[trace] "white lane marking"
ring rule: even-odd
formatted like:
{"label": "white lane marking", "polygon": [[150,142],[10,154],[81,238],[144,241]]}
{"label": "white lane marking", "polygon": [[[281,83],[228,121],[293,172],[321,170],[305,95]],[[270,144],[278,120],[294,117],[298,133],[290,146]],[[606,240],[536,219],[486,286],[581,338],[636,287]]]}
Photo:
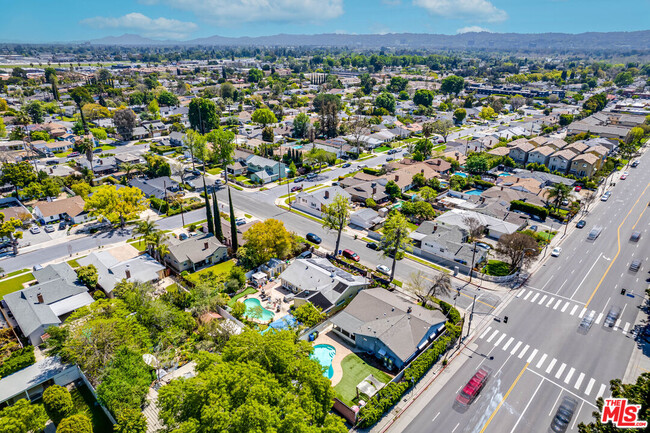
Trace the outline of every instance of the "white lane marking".
{"label": "white lane marking", "polygon": [[587,273],[583,278],[580,283],[576,288],[576,289],[572,295],[571,298],[572,300],[579,288],[580,288],[584,281],[592,270],[602,255],[602,253],[600,253],[599,257],[596,259]]}
{"label": "white lane marking", "polygon": [[506,336],[506,334],[502,334],[499,338],[495,343],[494,346],[496,347],[500,346],[499,345]]}
{"label": "white lane marking", "polygon": [[613,326],[614,331],[618,330],[620,327],[621,322],[621,318],[618,318],[616,322],[615,323],[614,328]]}
{"label": "white lane marking", "polygon": [[558,290],[558,292],[556,293],[560,293],[560,292],[563,287],[568,281],[568,279],[564,281]]}
{"label": "white lane marking", "polygon": [[554,403],[551,407],[551,411],[550,411],[548,416],[551,416],[557,403],[559,399],[562,394],[562,390],[561,389]]}
{"label": "white lane marking", "polygon": [[562,363],[562,364],[557,372],[556,371],[555,378],[559,378],[562,374],[565,368],[566,368],[566,364],[564,363]]}
{"label": "white lane marking", "polygon": [[567,375],[564,380],[565,383],[568,384],[575,371],[575,368],[572,367],[569,371]]}
{"label": "white lane marking", "polygon": [[540,305],[545,301],[548,296],[547,295],[543,295],[543,296],[538,303],[538,305]]}
{"label": "white lane marking", "polygon": [[440,412],[438,412],[434,418],[433,417],[432,422],[434,422],[440,414]]}
{"label": "white lane marking", "polygon": [[603,313],[599,313],[599,314],[595,322],[597,324],[599,324],[603,316]]}
{"label": "white lane marking", "polygon": [[524,298],[524,300],[527,300],[533,292],[531,291],[529,291]]}
{"label": "white lane marking", "polygon": [[577,310],[578,309],[578,305],[575,305],[573,309],[571,310],[570,315],[573,316]]}
{"label": "white lane marking", "polygon": [[583,317],[586,312],[586,308],[583,308],[578,317],[581,318]]}
{"label": "white lane marking", "polygon": [[490,337],[486,340],[488,343],[492,341],[499,332],[499,330],[495,330]]}
{"label": "white lane marking", "polygon": [[577,413],[575,414],[574,421],[571,428],[572,430],[574,429],[578,418],[578,414],[579,414],[584,404],[584,400],[583,400]]}
{"label": "white lane marking", "polygon": [[536,366],[536,368],[540,368],[547,357],[547,353],[546,355],[545,352],[538,362]]}
{"label": "white lane marking", "polygon": [[602,383],[597,394],[596,395],[596,399],[603,396],[606,389],[606,385]]}
{"label": "white lane marking", "polygon": [[557,361],[557,359],[553,358],[553,359],[548,366],[545,372],[546,372],[546,374],[550,373],[550,372],[553,368]]}
{"label": "white lane marking", "polygon": [[569,302],[566,302],[562,309],[561,308],[561,312],[565,312],[569,306],[570,305]]}
{"label": "white lane marking", "polygon": [[518,356],[519,359],[523,358],[523,357],[527,351],[530,347],[529,345],[526,345],[522,350]]}
{"label": "white lane marking", "polygon": [[535,295],[531,298],[530,302],[535,302],[538,297],[539,297],[540,293],[535,293]]}
{"label": "white lane marking", "polygon": [[591,378],[587,385],[586,389],[585,390],[585,394],[588,395],[589,395],[592,389],[594,384],[595,384],[595,379],[593,378]]}
{"label": "white lane marking", "polygon": [[554,307],[553,306],[553,310],[556,310],[562,302],[562,300],[558,300]]}
{"label": "white lane marking", "polygon": [[521,297],[525,292],[526,294],[526,290],[523,290],[519,292],[516,296],[517,298]]}
{"label": "white lane marking", "polygon": [[623,329],[623,333],[626,334],[630,325],[630,323],[628,322],[626,322],[624,327]]}
{"label": "white lane marking", "polygon": [[527,361],[527,363],[531,363],[536,355],[537,355],[538,351],[539,350],[535,349],[528,358]]}
{"label": "white lane marking", "polygon": [[492,328],[493,327],[488,327],[479,337],[479,339],[482,339]]}
{"label": "white lane marking", "polygon": [[520,342],[519,340],[518,342],[512,350],[511,353],[511,355],[515,355],[514,354],[519,348],[522,344],[521,340]]}
{"label": "white lane marking", "polygon": [[[571,394],[573,396],[577,398],[575,399],[581,400],[591,406],[595,408],[596,408],[596,405],[591,402],[591,399],[587,400],[582,397],[582,396],[577,394],[570,389],[566,388],[560,384],[550,379],[546,378],[547,381],[556,386],[567,393]],[[540,377],[544,377],[539,373],[534,370],[530,369],[529,372]]]}
{"label": "white lane marking", "polygon": [[579,389],[582,382],[585,376],[585,374],[584,373],[580,373],[576,382],[574,386],[576,388],[574,389]]}
{"label": "white lane marking", "polygon": [[452,431],[452,433],[457,429],[460,423],[458,423],[454,428]]}
{"label": "white lane marking", "polygon": [[515,432],[516,429],[518,425],[534,398],[542,384],[545,380],[545,378],[542,378],[542,379],[534,392],[519,417],[517,421],[510,432],[511,433]]}
{"label": "white lane marking", "polygon": [[503,348],[501,349],[505,351],[510,345],[514,340],[514,337],[511,337],[503,347]]}
{"label": "white lane marking", "polygon": [[550,301],[544,306],[548,307],[552,304],[555,299],[556,298],[552,297],[548,300]]}

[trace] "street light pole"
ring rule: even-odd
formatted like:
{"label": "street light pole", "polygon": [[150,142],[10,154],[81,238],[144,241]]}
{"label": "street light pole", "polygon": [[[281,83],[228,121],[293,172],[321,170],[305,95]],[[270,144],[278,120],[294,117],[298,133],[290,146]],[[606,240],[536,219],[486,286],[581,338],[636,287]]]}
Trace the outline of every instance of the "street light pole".
{"label": "street light pole", "polygon": [[476,242],[475,240],[473,247],[472,263],[470,268],[469,275],[469,283],[473,282],[472,281],[472,278],[474,265],[476,249],[477,247]]}
{"label": "street light pole", "polygon": [[474,309],[476,300],[476,295],[475,293],[473,300],[472,307],[469,319],[467,335],[468,337],[471,329],[471,325],[474,313]]}

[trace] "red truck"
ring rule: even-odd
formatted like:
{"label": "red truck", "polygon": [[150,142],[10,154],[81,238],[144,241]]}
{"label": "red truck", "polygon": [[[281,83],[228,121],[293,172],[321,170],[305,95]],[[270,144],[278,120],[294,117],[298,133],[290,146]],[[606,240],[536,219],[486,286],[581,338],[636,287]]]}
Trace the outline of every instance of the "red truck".
{"label": "red truck", "polygon": [[481,367],[461,390],[456,398],[456,402],[462,406],[469,406],[476,398],[486,383],[491,373],[490,369],[486,367]]}

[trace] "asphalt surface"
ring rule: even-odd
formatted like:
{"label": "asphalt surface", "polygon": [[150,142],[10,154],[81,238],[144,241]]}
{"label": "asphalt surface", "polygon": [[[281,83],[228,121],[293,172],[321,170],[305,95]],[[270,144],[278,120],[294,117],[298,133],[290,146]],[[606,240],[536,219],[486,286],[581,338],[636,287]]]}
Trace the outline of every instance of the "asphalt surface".
{"label": "asphalt surface", "polygon": [[[644,168],[650,166],[650,158],[646,153],[637,169],[629,169],[630,175],[624,182],[616,178],[611,197],[607,202],[598,202],[586,216],[587,226],[583,229],[570,229],[559,257],[550,257],[522,288],[511,291],[498,317],[508,316],[508,323],[488,320],[465,352],[471,357],[434,396],[425,396],[431,399],[404,431],[410,432],[547,432],[558,407],[566,395],[578,400],[578,406],[567,431],[577,431],[577,423],[591,421],[597,397],[610,395],[609,380],[624,376],[635,343],[635,334],[641,325],[635,322],[641,306],[649,275],[650,237],[650,172]],[[463,412],[453,406],[456,395],[482,364],[492,368],[493,374],[478,398]],[[622,313],[612,329],[604,327],[605,318],[612,305],[621,308]],[[578,333],[579,323],[593,311],[594,322],[586,333]],[[588,230],[599,225],[603,231],[595,241],[587,241]],[[637,273],[628,269],[633,258],[642,260],[641,268]],[[633,231],[641,231],[640,242],[632,242],[628,239]],[[621,295],[621,288],[626,288],[626,295]]]}

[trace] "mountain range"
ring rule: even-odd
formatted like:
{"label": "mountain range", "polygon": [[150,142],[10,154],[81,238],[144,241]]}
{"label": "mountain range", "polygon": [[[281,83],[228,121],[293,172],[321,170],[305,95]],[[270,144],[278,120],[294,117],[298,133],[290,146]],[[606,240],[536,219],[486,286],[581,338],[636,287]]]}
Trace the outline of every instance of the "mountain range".
{"label": "mountain range", "polygon": [[526,34],[512,33],[466,33],[454,35],[401,33],[381,34],[316,34],[312,35],[298,34],[283,34],[255,37],[230,37],[214,36],[183,41],[151,39],[133,34],[126,34],[119,36],[111,36],[88,41],[92,45],[135,46],[304,46],[327,47],[370,48],[437,49],[530,50],[534,51],[551,50],[563,50],[594,51],[598,50],[623,51],[638,50],[647,52],[650,48],[650,30],[629,32],[593,32],[577,34],[557,33]]}

